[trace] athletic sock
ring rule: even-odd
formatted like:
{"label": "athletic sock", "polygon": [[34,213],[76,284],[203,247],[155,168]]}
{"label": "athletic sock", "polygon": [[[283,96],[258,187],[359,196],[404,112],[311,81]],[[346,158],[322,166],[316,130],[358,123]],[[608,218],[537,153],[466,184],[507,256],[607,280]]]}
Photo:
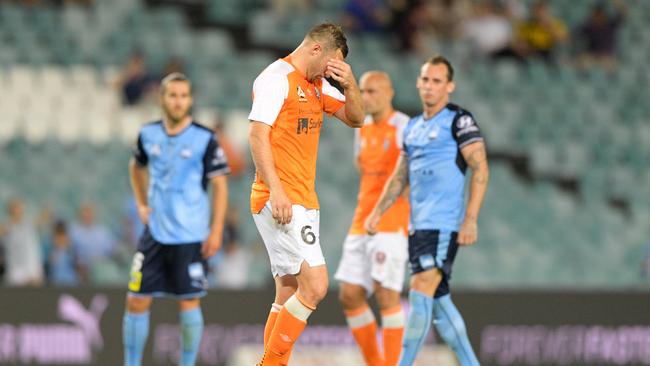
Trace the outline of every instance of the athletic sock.
{"label": "athletic sock", "polygon": [[374,316],[368,305],[364,304],[362,307],[352,310],[348,310],[344,311],[347,323],[361,351],[367,365],[372,366],[383,366],[383,360],[379,348],[377,340],[377,324]]}
{"label": "athletic sock", "polygon": [[469,341],[464,321],[460,313],[453,303],[450,295],[446,295],[434,300],[433,309],[434,323],[439,335],[455,353],[461,366],[477,366],[480,365]]}
{"label": "athletic sock", "polygon": [[204,323],[200,307],[189,310],[180,312],[181,336],[182,353],[181,362],[181,366],[194,366],[196,362],[202,336]]}
{"label": "athletic sock", "polygon": [[432,318],[433,298],[417,291],[411,290],[409,294],[410,311],[404,335],[402,351],[398,365],[401,366],[412,366],[417,355],[422,346],[431,326]]}
{"label": "athletic sock", "polygon": [[401,305],[396,305],[398,306],[381,311],[382,321],[382,329],[385,366],[396,366],[400,357],[402,345],[402,340],[404,332],[404,313]]}
{"label": "athletic sock", "polygon": [[295,293],[284,305],[278,315],[276,322],[269,339],[260,365],[283,365],[287,365],[286,354],[291,351],[293,345],[305,328],[307,319],[316,308],[307,305],[300,301]]}
{"label": "athletic sock", "polygon": [[123,333],[124,355],[124,362],[125,366],[140,366],[142,363],[142,356],[147,339],[149,330],[149,312],[141,313],[132,313],[127,311],[124,315],[123,320]]}

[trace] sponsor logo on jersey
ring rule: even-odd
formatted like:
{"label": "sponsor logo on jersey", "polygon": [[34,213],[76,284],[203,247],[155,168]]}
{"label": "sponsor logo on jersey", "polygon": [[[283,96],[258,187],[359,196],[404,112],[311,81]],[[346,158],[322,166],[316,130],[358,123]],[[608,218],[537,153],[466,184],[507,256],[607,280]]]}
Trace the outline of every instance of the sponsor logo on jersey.
{"label": "sponsor logo on jersey", "polygon": [[457,137],[470,133],[479,131],[478,127],[475,123],[472,117],[468,115],[462,115],[455,124],[458,129],[456,133]]}
{"label": "sponsor logo on jersey", "polygon": [[297,130],[297,134],[300,134],[304,132],[306,134],[308,134],[309,128],[309,119],[307,118],[299,118],[298,121]]}
{"label": "sponsor logo on jersey", "polygon": [[296,132],[298,134],[308,134],[310,130],[316,129],[320,129],[322,124],[322,119],[299,118],[298,120]]}
{"label": "sponsor logo on jersey", "polygon": [[472,117],[468,115],[464,115],[460,117],[457,122],[457,127],[462,130],[471,126],[474,125],[474,121]]}

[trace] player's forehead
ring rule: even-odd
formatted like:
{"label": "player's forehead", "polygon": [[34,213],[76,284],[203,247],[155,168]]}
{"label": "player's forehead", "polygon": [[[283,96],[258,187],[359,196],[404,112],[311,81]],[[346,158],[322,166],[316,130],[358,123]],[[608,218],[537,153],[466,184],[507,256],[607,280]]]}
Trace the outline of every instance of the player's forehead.
{"label": "player's forehead", "polygon": [[345,61],[345,58],[341,49],[339,48],[333,48],[333,47],[329,49],[325,48],[326,52],[325,55],[327,59],[333,59],[341,61]]}
{"label": "player's forehead", "polygon": [[447,73],[448,71],[446,65],[441,63],[437,64],[432,64],[428,62],[423,64],[420,71],[420,77],[424,78],[425,77],[431,79],[447,79]]}
{"label": "player's forehead", "polygon": [[377,80],[371,77],[362,77],[359,84],[359,87],[364,90],[376,90],[377,88]]}
{"label": "player's forehead", "polygon": [[390,88],[390,81],[385,74],[371,71],[363,75],[360,79],[360,88],[370,90],[385,89]]}
{"label": "player's forehead", "polygon": [[164,92],[169,93],[190,93],[191,89],[191,86],[189,82],[185,80],[174,80],[169,82],[164,85]]}

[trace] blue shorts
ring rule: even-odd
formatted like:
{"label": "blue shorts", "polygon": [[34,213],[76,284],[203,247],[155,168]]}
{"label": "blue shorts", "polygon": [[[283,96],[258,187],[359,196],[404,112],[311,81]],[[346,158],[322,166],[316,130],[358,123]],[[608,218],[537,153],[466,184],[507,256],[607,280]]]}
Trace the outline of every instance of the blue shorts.
{"label": "blue shorts", "polygon": [[171,245],[158,243],[152,236],[148,228],[146,228],[138,243],[138,251],[134,256],[131,271],[131,278],[128,286],[130,294],[137,296],[171,297],[182,299],[190,299],[205,296],[207,287],[207,262],[201,257],[201,243],[192,243]]}
{"label": "blue shorts", "polygon": [[458,248],[457,239],[458,233],[454,231],[428,230],[418,230],[409,235],[409,260],[412,274],[415,274],[436,268],[440,270],[442,274],[442,280],[436,291],[434,297],[437,298],[450,293],[449,282],[451,277],[452,267]]}

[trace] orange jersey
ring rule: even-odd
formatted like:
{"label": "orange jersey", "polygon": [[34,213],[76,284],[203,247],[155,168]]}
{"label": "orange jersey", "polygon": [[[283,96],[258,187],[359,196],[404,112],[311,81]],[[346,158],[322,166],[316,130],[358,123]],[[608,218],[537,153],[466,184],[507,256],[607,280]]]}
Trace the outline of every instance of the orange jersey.
{"label": "orange jersey", "polygon": [[[253,86],[253,105],[248,118],[252,121],[258,121],[272,126],[270,134],[271,147],[276,171],[285,191],[292,203],[311,209],[318,209],[319,205],[315,189],[316,163],[319,140],[324,111],[332,115],[344,105],[345,97],[325,80],[321,78],[311,84],[291,63],[290,56],[276,61],[267,67],[256,79]],[[269,188],[257,171],[251,192],[250,203],[252,213],[259,213],[269,199],[270,193]]]}
{"label": "orange jersey", "polygon": [[[355,137],[355,153],[360,170],[360,185],[357,206],[349,234],[354,235],[365,234],[364,223],[379,199],[385,185],[393,172],[401,152],[402,131],[410,119],[407,115],[396,111],[391,114],[387,120],[373,123],[368,116],[363,127],[359,129]],[[378,232],[402,232],[406,235],[408,231],[409,209],[408,201],[400,196],[393,206],[385,212],[377,228]]]}

